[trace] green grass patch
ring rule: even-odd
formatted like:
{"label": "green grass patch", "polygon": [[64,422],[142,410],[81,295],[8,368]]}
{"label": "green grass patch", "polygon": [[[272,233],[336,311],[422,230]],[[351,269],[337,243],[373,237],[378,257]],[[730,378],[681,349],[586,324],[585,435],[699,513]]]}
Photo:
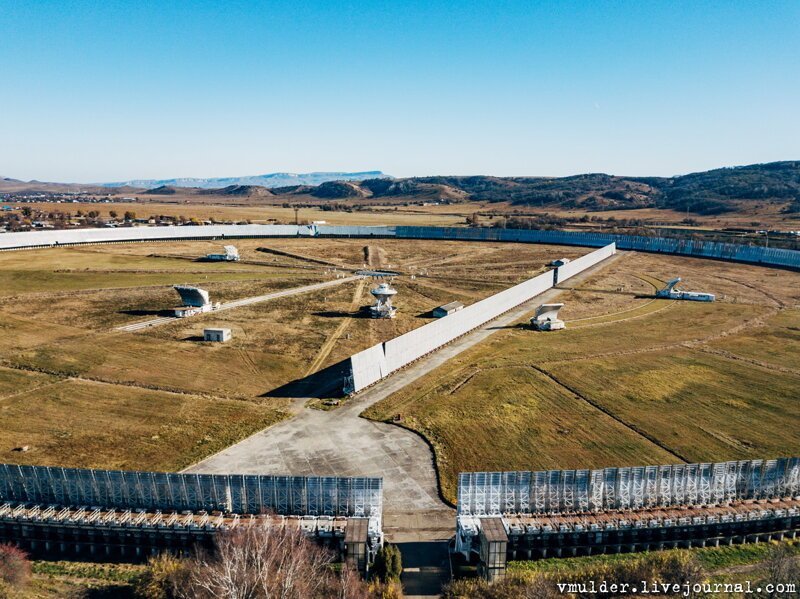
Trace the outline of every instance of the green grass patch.
{"label": "green grass patch", "polygon": [[[580,577],[580,573],[602,565],[622,563],[632,563],[654,552],[640,552],[642,553],[602,555],[574,558],[552,558],[534,561],[509,561],[508,566],[509,573],[525,577],[540,574],[568,574]],[[674,549],[665,551],[685,553],[694,557],[701,566],[711,575],[724,572],[728,568],[757,564],[765,560],[778,543],[744,544],[729,546],[688,549]],[[796,554],[800,555],[800,541],[793,540],[781,542],[791,547]]]}
{"label": "green grass patch", "polygon": [[146,570],[146,565],[63,561],[32,561],[32,571],[34,575],[53,577],[67,577],[119,583],[131,583]]}

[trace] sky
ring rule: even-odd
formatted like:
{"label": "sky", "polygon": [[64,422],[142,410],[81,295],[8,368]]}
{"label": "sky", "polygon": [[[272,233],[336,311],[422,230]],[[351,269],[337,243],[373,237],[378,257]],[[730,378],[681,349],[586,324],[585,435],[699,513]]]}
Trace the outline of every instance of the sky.
{"label": "sky", "polygon": [[435,175],[559,176],[587,172],[668,176],[723,166],[800,159],[800,1],[618,1],[613,2],[428,0],[374,1],[138,1],[0,0],[0,175],[27,180],[94,182],[149,178],[238,176],[282,172],[382,170],[397,177]]}

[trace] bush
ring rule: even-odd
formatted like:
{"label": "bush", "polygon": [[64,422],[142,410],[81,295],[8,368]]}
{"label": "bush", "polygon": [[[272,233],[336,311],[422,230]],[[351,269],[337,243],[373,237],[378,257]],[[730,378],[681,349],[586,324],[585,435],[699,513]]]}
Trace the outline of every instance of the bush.
{"label": "bush", "polygon": [[13,545],[9,544],[0,544],[0,581],[13,588],[21,588],[25,586],[31,577],[31,565],[28,559],[28,555],[24,551]]}
{"label": "bush", "polygon": [[553,599],[566,596],[557,591],[554,582],[547,577],[541,575],[529,580],[511,577],[490,585],[482,579],[457,580],[447,585],[443,590],[443,599]]}
{"label": "bush", "polygon": [[402,557],[398,548],[394,545],[386,544],[378,550],[373,567],[373,573],[381,582],[385,583],[399,581],[402,571]]}
{"label": "bush", "polygon": [[134,587],[136,596],[142,599],[175,599],[179,596],[178,589],[185,583],[188,572],[186,562],[169,554],[161,554],[148,560],[147,569],[135,582]]}

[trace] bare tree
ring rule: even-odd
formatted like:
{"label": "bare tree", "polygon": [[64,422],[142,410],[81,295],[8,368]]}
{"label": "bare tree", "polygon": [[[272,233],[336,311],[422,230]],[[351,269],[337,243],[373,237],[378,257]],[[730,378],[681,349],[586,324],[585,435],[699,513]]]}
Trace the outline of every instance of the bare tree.
{"label": "bare tree", "polygon": [[[761,582],[760,586],[766,589],[768,585],[772,585],[772,590],[763,592],[763,597],[778,598],[796,595],[797,591],[800,587],[800,565],[797,551],[791,545],[784,543],[772,548],[768,557],[764,562],[765,576]],[[786,585],[793,585],[794,591],[786,592]]]}
{"label": "bare tree", "polygon": [[275,528],[243,527],[218,535],[213,553],[198,555],[190,560],[187,579],[177,593],[181,597],[196,599],[216,598],[237,599],[263,598],[268,599],[307,599],[319,597],[361,598],[358,588],[364,585],[359,579],[354,581],[348,572],[337,578],[330,568],[332,555],[309,540],[300,532],[286,527]]}
{"label": "bare tree", "polygon": [[14,545],[8,544],[0,544],[0,583],[5,583],[14,588],[20,588],[26,585],[31,575],[31,565],[25,552]]}

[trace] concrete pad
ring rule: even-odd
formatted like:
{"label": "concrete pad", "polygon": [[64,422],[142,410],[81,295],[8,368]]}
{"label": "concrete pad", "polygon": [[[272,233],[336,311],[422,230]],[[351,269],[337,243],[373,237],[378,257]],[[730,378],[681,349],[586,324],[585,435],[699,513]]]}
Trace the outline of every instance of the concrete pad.
{"label": "concrete pad", "polygon": [[306,409],[293,419],[282,422],[243,441],[190,468],[189,472],[345,476],[372,476],[384,478],[384,511],[424,511],[440,507],[431,452],[428,447],[416,434],[391,425],[373,422],[353,416],[310,409]]}

